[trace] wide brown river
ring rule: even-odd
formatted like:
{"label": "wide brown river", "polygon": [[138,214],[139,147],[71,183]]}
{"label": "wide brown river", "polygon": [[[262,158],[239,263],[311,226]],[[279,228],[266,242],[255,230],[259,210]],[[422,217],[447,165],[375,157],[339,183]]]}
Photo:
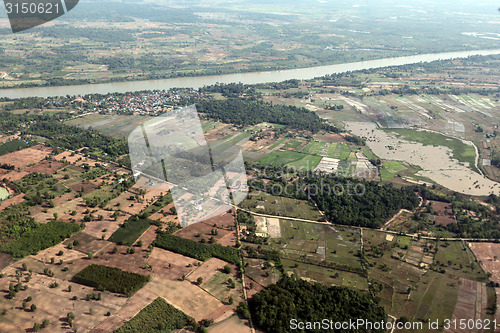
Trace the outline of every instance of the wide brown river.
{"label": "wide brown river", "polygon": [[500,54],[500,49],[464,51],[417,55],[340,64],[305,68],[274,71],[244,73],[209,76],[193,77],[138,81],[120,82],[66,86],[5,89],[0,89],[0,97],[19,98],[32,97],[69,96],[83,95],[95,93],[104,94],[116,92],[127,92],[147,90],[167,90],[173,88],[190,88],[197,89],[204,86],[219,83],[237,83],[252,84],[272,82],[279,82],[292,79],[304,80],[331,74],[341,73],[351,71],[402,65],[439,60],[462,58],[475,55],[489,55]]}

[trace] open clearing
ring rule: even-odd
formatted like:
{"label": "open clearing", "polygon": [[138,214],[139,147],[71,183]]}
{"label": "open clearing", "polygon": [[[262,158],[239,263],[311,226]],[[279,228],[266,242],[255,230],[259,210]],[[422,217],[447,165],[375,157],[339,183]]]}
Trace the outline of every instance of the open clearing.
{"label": "open clearing", "polygon": [[0,156],[0,163],[10,164],[17,168],[24,169],[31,164],[40,162],[43,159],[48,156],[52,153],[52,149],[48,147],[40,145],[38,145],[28,148],[27,148]]}
{"label": "open clearing", "polygon": [[250,333],[251,329],[247,321],[242,320],[237,316],[232,316],[227,319],[209,327],[208,330],[209,333],[228,333],[226,332]]}
{"label": "open clearing", "polygon": [[220,301],[189,281],[175,281],[162,279],[158,277],[155,277],[144,287],[154,294],[163,297],[169,303],[178,309],[197,320],[212,318],[210,314],[219,308],[225,307]]}
{"label": "open clearing", "polygon": [[[49,319],[51,323],[48,330],[52,332],[67,332],[69,327],[65,319],[67,312],[73,312],[76,317],[74,322],[79,331],[88,331],[106,318],[106,312],[117,313],[128,299],[121,295],[108,292],[101,292],[102,296],[101,301],[86,301],[86,294],[96,293],[94,288],[79,285],[60,278],[55,265],[47,265],[56,272],[56,277],[49,277],[38,270],[45,266],[37,267],[32,257],[25,259],[29,269],[33,269],[33,274],[30,282],[24,282],[28,272],[24,272],[21,282],[29,287],[26,291],[19,291],[14,299],[10,300],[4,297],[0,298],[0,307],[10,309],[0,322],[0,332],[24,332],[32,327],[35,321],[40,323],[45,319]],[[15,263],[1,271],[5,277],[0,280],[1,290],[8,290],[9,282],[17,283],[15,276],[15,269],[21,268],[19,263]],[[33,298],[28,304],[28,309],[31,304],[35,304],[37,308],[35,312],[24,310],[20,307],[21,301],[29,296]],[[60,285],[56,288],[50,288],[50,284],[56,282]],[[72,291],[68,292],[68,285],[72,285]],[[89,313],[91,307],[93,314]],[[77,297],[73,301],[71,297]]]}
{"label": "open clearing", "polygon": [[156,247],[154,247],[148,260],[148,264],[152,266],[155,276],[171,280],[182,280],[182,276],[189,274],[196,269],[201,262],[195,259],[188,257]]}
{"label": "open clearing", "polygon": [[492,275],[491,279],[496,282],[500,284],[500,244],[494,243],[484,243],[481,242],[477,243],[469,243],[469,246],[485,271],[491,273]]}

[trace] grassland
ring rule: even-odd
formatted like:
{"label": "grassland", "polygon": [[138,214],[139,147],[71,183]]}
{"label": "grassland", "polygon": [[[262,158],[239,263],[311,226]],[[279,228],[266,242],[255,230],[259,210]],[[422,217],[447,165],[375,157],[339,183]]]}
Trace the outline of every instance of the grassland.
{"label": "grassland", "polygon": [[325,142],[319,141],[311,141],[300,151],[303,153],[311,154],[316,155],[321,155],[323,151],[328,149],[327,145],[329,145]]}
{"label": "grassland", "polygon": [[301,160],[309,155],[292,151],[275,151],[271,153],[258,160],[258,162],[262,164],[274,166],[278,166],[287,164]]}
{"label": "grassland", "polygon": [[384,181],[392,179],[400,172],[407,170],[408,169],[404,165],[399,162],[395,161],[387,161],[383,162],[382,167],[379,169],[381,177],[381,180]]}
{"label": "grassland", "polygon": [[321,156],[307,155],[301,159],[287,164],[287,166],[291,167],[299,171],[307,171],[314,170],[321,160]]}
{"label": "grassland", "polygon": [[343,143],[333,143],[328,152],[328,157],[342,160],[346,160],[348,159],[350,154],[351,154],[351,150],[347,144]]}
{"label": "grassland", "polygon": [[67,121],[66,124],[87,128],[91,127],[94,129],[98,130],[104,134],[116,137],[122,137],[124,138],[128,136],[130,132],[143,123],[151,119],[151,117],[146,116],[124,115],[111,115],[113,116],[96,114],[90,114]]}
{"label": "grassland", "polygon": [[[479,267],[470,249],[459,241],[447,242],[425,241],[413,239],[405,236],[394,236],[390,241],[385,233],[369,230],[365,230],[363,235],[367,260],[369,264],[368,276],[373,283],[377,283],[383,286],[378,293],[384,306],[389,314],[397,317],[406,316],[412,320],[419,321],[428,319],[435,320],[443,320],[453,316],[459,293],[460,279],[483,282],[487,281],[486,273]],[[431,269],[426,269],[424,263],[430,263]],[[490,295],[487,302],[491,302]]]}
{"label": "grassland", "polygon": [[290,148],[295,149],[299,146],[300,146],[302,142],[297,140],[291,140],[285,144],[284,147],[285,148]]}
{"label": "grassland", "polygon": [[464,243],[456,241],[452,242],[447,242],[441,241],[439,244],[435,259],[436,264],[443,265],[442,267],[455,276],[465,278],[470,280],[486,282],[488,278],[486,273],[480,267],[474,255],[468,246],[465,246]]}
{"label": "grassland", "polygon": [[275,215],[299,218],[303,219],[318,220],[321,218],[321,214],[317,211],[316,207],[307,201],[276,196],[263,192],[251,192],[244,201],[240,204],[242,208],[250,209],[250,210],[271,215]]}
{"label": "grassland", "polygon": [[325,225],[302,222],[298,221],[280,220],[281,232],[281,237],[277,242],[280,246],[285,258],[313,264],[326,263],[327,267],[340,269],[353,272],[360,272],[362,269],[359,257],[360,246],[359,231],[355,230],[338,230],[333,227]]}
{"label": "grassland", "polygon": [[270,150],[274,149],[284,142],[284,141],[288,139],[286,138],[281,138],[281,139],[277,141],[267,149],[271,149]]}

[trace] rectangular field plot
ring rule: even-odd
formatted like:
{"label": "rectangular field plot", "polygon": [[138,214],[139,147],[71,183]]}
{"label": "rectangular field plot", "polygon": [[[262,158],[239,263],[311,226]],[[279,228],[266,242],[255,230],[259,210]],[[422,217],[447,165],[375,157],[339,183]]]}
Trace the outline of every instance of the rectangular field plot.
{"label": "rectangular field plot", "polygon": [[274,196],[264,192],[250,192],[247,198],[240,204],[242,208],[248,209],[260,213],[271,215],[276,215],[313,220],[318,220],[322,217],[314,205],[307,201],[282,197]]}
{"label": "rectangular field plot", "polygon": [[299,277],[312,282],[317,282],[329,285],[344,286],[360,290],[367,290],[368,286],[368,282],[366,278],[354,273],[332,269],[286,259],[282,259],[282,263],[286,272],[294,273]]}
{"label": "rectangular field plot", "polygon": [[336,144],[332,144],[332,145],[329,150],[327,156],[331,158],[334,158],[343,160],[347,160],[351,152],[351,150],[346,143],[338,143]]}
{"label": "rectangular field plot", "polygon": [[344,230],[338,231],[333,226],[286,220],[281,220],[281,233],[282,237],[280,241],[279,247],[285,258],[309,264],[313,264],[339,270],[356,273],[361,273],[363,270],[358,255],[360,248],[359,230]]}
{"label": "rectangular field plot", "polygon": [[[233,304],[238,304],[242,301],[244,301],[243,296],[243,291],[241,281],[241,279],[236,279],[233,275],[224,273],[219,271],[214,274],[209,280],[203,283],[201,287],[212,295],[213,295],[222,302],[226,302],[230,296],[233,298],[234,302]],[[231,279],[235,282],[235,288],[232,288],[228,280]]]}
{"label": "rectangular field plot", "polygon": [[471,250],[460,241],[448,242],[441,242],[439,244],[439,249],[434,260],[438,264],[444,264],[446,270],[452,272],[452,274],[458,277],[473,280],[483,280],[487,279],[486,273],[482,270],[476,261],[475,257]]}
{"label": "rectangular field plot", "polygon": [[145,288],[157,295],[162,297],[169,303],[189,316],[193,317],[196,320],[211,319],[210,314],[219,308],[226,306],[216,298],[189,281],[175,281],[163,279],[155,277]]}
{"label": "rectangular field plot", "polygon": [[301,159],[287,164],[287,166],[291,167],[298,171],[309,171],[315,169],[321,161],[321,156],[307,155]]}
{"label": "rectangular field plot", "polygon": [[302,142],[297,140],[291,140],[285,144],[284,147],[285,148],[290,148],[295,149],[300,146]]}
{"label": "rectangular field plot", "polygon": [[275,151],[271,153],[258,160],[258,162],[262,164],[275,166],[279,166],[287,164],[298,161],[304,158],[309,155],[292,151]]}

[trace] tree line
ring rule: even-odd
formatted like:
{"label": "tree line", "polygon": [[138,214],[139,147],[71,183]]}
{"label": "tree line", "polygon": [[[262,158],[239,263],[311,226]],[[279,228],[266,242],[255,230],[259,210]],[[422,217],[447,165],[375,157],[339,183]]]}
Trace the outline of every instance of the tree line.
{"label": "tree line", "polygon": [[201,261],[205,261],[213,257],[215,257],[233,264],[238,265],[240,261],[239,254],[239,250],[233,247],[223,246],[219,244],[214,244],[208,245],[196,242],[191,240],[176,236],[166,232],[159,232],[157,237],[153,244],[153,246],[159,247],[171,251],[190,257],[194,258]]}
{"label": "tree line", "polygon": [[197,110],[210,118],[227,123],[243,126],[255,125],[264,122],[285,125],[293,129],[309,131],[315,133],[322,130],[333,132],[339,132],[338,128],[329,124],[320,118],[317,114],[306,109],[288,105],[274,105],[261,101],[251,101],[234,98],[230,98],[226,100],[204,100],[197,103]]}

